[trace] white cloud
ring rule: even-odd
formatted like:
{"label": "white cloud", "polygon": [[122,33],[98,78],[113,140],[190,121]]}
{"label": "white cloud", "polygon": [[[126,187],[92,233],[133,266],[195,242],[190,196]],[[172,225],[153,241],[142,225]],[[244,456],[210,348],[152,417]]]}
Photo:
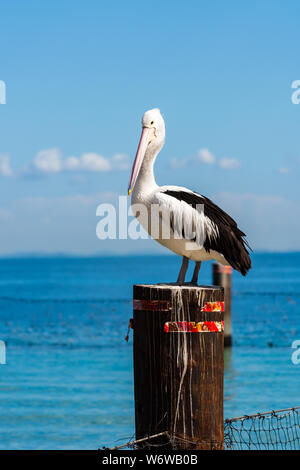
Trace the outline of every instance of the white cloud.
{"label": "white cloud", "polygon": [[197,156],[200,161],[204,163],[211,164],[215,163],[216,159],[214,155],[206,148],[205,148],[198,150]]}
{"label": "white cloud", "polygon": [[290,173],[290,168],[284,167],[280,167],[279,169],[278,167],[278,172],[282,174],[286,174]]}
{"label": "white cloud", "polygon": [[114,167],[115,168],[119,170],[126,170],[130,169],[130,165],[129,156],[126,154],[120,153],[116,153],[112,158],[112,163]]}
{"label": "white cloud", "polygon": [[78,169],[80,166],[80,162],[78,158],[73,156],[69,157],[65,160],[64,167],[66,170],[70,170],[70,171]]}
{"label": "white cloud", "polygon": [[79,160],[80,164],[80,168],[87,171],[96,171],[94,172],[101,171],[108,171],[111,169],[111,165],[108,159],[102,156],[95,153],[86,153],[81,156]]}
{"label": "white cloud", "polygon": [[209,165],[213,165],[217,163],[222,169],[235,169],[240,168],[241,164],[239,160],[235,158],[226,158],[224,157],[219,160],[217,160],[214,154],[212,154],[210,150],[206,148],[201,148],[203,149],[198,150],[197,154],[191,157],[183,159],[173,158],[170,160],[170,164],[171,168],[176,169],[184,168],[189,165],[194,165],[200,163],[208,164]]}
{"label": "white cloud", "polygon": [[235,169],[240,168],[241,165],[240,161],[235,158],[230,158],[222,157],[219,162],[219,166],[224,169]]}
{"label": "white cloud", "polygon": [[128,155],[120,153],[115,155],[110,159],[96,153],[92,152],[82,154],[80,157],[72,156],[65,158],[63,158],[59,149],[54,148],[40,151],[33,160],[33,167],[40,172],[45,173],[59,173],[64,171],[71,172],[79,171],[92,172],[106,172],[112,170],[127,170],[130,166]]}
{"label": "white cloud", "polygon": [[52,149],[43,150],[38,153],[34,159],[33,164],[35,168],[42,172],[49,173],[59,173],[62,169],[62,158],[59,149],[54,148]]}
{"label": "white cloud", "polygon": [[207,164],[214,164],[216,159],[214,155],[207,148],[203,148],[198,151],[197,154],[191,157],[182,159],[179,159],[175,157],[170,160],[170,164],[171,168],[176,169],[180,169],[185,167],[189,165],[193,165],[199,163],[199,162]]}
{"label": "white cloud", "polygon": [[184,167],[188,165],[188,163],[192,160],[190,159],[179,159],[175,157],[170,160],[170,164],[171,168],[176,169],[184,168]]}
{"label": "white cloud", "polygon": [[10,165],[10,156],[6,154],[2,154],[1,156],[0,154],[0,174],[3,176],[8,176],[8,177],[13,175],[13,173],[12,169]]}

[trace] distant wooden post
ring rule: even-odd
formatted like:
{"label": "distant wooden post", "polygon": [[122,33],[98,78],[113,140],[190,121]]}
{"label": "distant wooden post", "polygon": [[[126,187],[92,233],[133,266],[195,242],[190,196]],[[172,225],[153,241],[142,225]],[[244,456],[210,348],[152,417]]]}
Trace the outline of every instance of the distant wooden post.
{"label": "distant wooden post", "polygon": [[180,449],[222,449],[224,444],[223,413],[224,338],[223,329],[224,325],[222,308],[225,292],[220,287],[208,286],[198,287],[163,285],[134,285],[134,369],[136,440],[166,431],[169,437],[149,441],[149,445],[157,444],[163,445],[165,449],[175,448]]}
{"label": "distant wooden post", "polygon": [[225,302],[224,317],[225,322],[224,343],[225,347],[230,347],[232,344],[232,333],[231,310],[232,282],[232,266],[225,266],[215,263],[213,265],[213,284],[216,286],[220,286],[224,288],[224,298]]}

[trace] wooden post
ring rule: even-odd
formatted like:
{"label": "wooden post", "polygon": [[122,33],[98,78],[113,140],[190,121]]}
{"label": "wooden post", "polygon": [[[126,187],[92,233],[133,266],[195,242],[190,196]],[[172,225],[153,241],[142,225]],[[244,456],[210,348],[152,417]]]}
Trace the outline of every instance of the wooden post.
{"label": "wooden post", "polygon": [[224,317],[225,324],[224,341],[224,346],[229,348],[232,344],[232,333],[231,310],[231,306],[232,284],[232,266],[225,266],[215,263],[213,265],[213,284],[216,286],[220,286],[224,288],[224,298],[225,302]]}
{"label": "wooden post", "polygon": [[155,285],[134,285],[134,370],[136,439],[142,438],[166,431],[169,438],[156,438],[154,443],[152,439],[149,444],[163,445],[165,449],[222,449],[224,444],[223,411],[224,340],[223,330],[224,326],[222,309],[224,297],[223,288],[211,286],[194,287],[190,286]]}

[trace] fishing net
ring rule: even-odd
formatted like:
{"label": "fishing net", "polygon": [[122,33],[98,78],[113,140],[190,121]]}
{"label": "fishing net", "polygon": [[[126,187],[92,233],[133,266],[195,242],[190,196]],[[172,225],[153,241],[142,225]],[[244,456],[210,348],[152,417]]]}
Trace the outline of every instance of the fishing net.
{"label": "fishing net", "polygon": [[[300,407],[295,407],[286,409],[257,414],[230,419],[226,419],[224,423],[224,446],[225,450],[300,450]],[[154,450],[162,446],[165,450],[196,449],[199,443],[180,438],[165,431],[160,433],[137,440],[132,439],[126,443],[109,449],[105,448],[102,450],[116,450],[129,449],[136,450],[141,449]],[[212,450],[216,448],[216,443],[210,442],[208,447]]]}
{"label": "fishing net", "polygon": [[231,419],[227,419],[224,424],[225,449],[242,450],[300,450],[300,407],[292,408],[247,416]]}

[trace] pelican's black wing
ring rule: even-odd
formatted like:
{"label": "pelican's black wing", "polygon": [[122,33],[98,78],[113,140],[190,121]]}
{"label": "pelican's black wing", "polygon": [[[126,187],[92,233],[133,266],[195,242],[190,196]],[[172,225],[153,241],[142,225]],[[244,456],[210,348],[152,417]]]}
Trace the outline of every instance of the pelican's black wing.
{"label": "pelican's black wing", "polygon": [[194,192],[185,191],[180,188],[177,190],[172,188],[172,190],[165,190],[164,193],[188,204],[195,209],[200,205],[204,205],[204,214],[209,220],[213,224],[217,227],[217,235],[207,236],[203,245],[207,253],[211,250],[215,251],[223,255],[227,262],[235,269],[245,275],[251,267],[251,261],[248,250],[250,247],[245,238],[246,235],[239,229],[236,222],[224,211],[215,204],[209,199],[201,195]]}

